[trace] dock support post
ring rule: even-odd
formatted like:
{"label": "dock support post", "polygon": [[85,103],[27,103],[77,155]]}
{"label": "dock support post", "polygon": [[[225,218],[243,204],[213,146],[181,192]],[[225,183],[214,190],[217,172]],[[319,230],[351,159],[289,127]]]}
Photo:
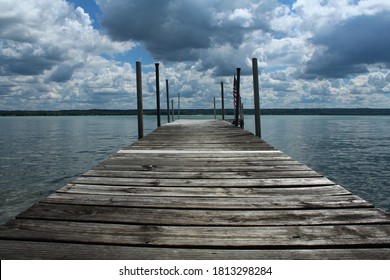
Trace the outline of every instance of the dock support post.
{"label": "dock support post", "polygon": [[160,99],[160,84],[159,73],[159,63],[155,63],[156,81],[156,107],[157,123],[157,127],[160,127],[161,125],[161,116]]}
{"label": "dock support post", "polygon": [[241,101],[240,99],[240,128],[244,129],[244,105]]}
{"label": "dock support post", "polygon": [[178,119],[180,119],[180,93],[178,93]]}
{"label": "dock support post", "polygon": [[172,98],[171,103],[172,110],[171,108],[172,115],[172,119],[171,117],[172,122],[174,122],[174,101]]}
{"label": "dock support post", "polygon": [[221,106],[222,112],[221,112],[222,114],[222,120],[225,120],[225,116],[224,101],[224,85],[222,80],[221,83],[221,102],[222,108]]}
{"label": "dock support post", "polygon": [[143,113],[142,94],[142,77],[141,62],[137,61],[136,64],[136,73],[137,93],[137,103],[138,123],[138,139],[140,139],[144,137],[143,124]]}
{"label": "dock support post", "polygon": [[237,83],[236,87],[237,93],[237,101],[235,109],[235,120],[234,122],[236,127],[238,126],[239,122],[239,117],[240,99],[240,74],[241,68],[237,68]]}
{"label": "dock support post", "polygon": [[170,103],[169,96],[169,86],[168,79],[166,79],[166,91],[167,107],[167,120],[169,124],[170,122],[170,108],[169,101]]}
{"label": "dock support post", "polygon": [[216,119],[217,118],[216,113],[216,99],[217,98],[213,97],[214,107],[214,119]]}
{"label": "dock support post", "polygon": [[254,100],[255,120],[255,126],[256,136],[260,137],[261,139],[261,131],[260,112],[260,102],[259,91],[258,72],[258,65],[257,58],[253,58],[252,60],[253,80]]}

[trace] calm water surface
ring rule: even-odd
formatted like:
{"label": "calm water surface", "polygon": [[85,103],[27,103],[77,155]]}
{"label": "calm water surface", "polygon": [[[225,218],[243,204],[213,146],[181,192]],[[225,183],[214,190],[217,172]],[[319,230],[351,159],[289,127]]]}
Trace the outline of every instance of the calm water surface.
{"label": "calm water surface", "polygon": [[[118,150],[137,140],[137,124],[136,117],[130,116],[86,116],[82,117],[0,117],[0,224],[5,222],[38,201],[112,155]],[[379,207],[390,212],[390,117],[386,116],[262,116],[262,136],[267,142],[336,182]],[[155,117],[147,116],[144,121],[145,135],[156,128]],[[253,131],[253,117],[246,116],[246,129]],[[211,118],[207,116],[197,116],[191,118]]]}
{"label": "calm water surface", "polygon": [[[263,138],[272,145],[305,164],[332,180],[384,210],[390,211],[390,116],[263,116]],[[248,130],[252,127],[251,120],[247,120]]]}

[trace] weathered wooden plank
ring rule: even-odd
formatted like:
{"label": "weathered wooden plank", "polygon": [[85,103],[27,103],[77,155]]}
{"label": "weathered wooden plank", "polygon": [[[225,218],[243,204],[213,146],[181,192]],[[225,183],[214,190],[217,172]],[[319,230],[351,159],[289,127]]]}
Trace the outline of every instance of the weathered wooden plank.
{"label": "weathered wooden plank", "polygon": [[231,179],[227,180],[209,179],[156,179],[134,178],[117,178],[95,177],[79,177],[71,183],[84,184],[112,185],[133,186],[163,186],[170,187],[168,186],[187,187],[265,187],[308,186],[312,186],[333,185],[336,184],[326,178],[321,177],[319,178],[279,178],[257,179]]}
{"label": "weathered wooden plank", "polygon": [[297,195],[305,195],[309,194],[321,196],[327,196],[331,195],[336,196],[347,195],[351,193],[338,185],[310,187],[268,188],[221,188],[217,187],[213,188],[192,187],[194,188],[180,187],[149,187],[135,187],[108,185],[78,184],[68,184],[56,192],[63,192],[77,194],[93,194],[108,195],[131,196],[153,196],[157,197],[178,196],[215,197],[233,197],[240,198],[266,196],[279,196],[283,197]]}
{"label": "weathered wooden plank", "polygon": [[11,257],[22,251],[23,245],[31,250],[22,252],[22,258],[93,258],[101,249],[103,258],[168,258],[228,258],[257,259],[268,256],[280,259],[287,258],[373,258],[390,259],[390,215],[376,209],[367,202],[277,150],[262,140],[225,122],[207,121],[199,122],[170,124],[156,130],[141,140],[118,152],[111,158],[59,190],[0,228],[0,256]]}
{"label": "weathered wooden plank", "polygon": [[152,225],[180,225],[241,226],[280,226],[303,225],[365,224],[384,223],[390,223],[390,216],[380,210],[367,208],[347,209],[295,210],[263,210],[259,211],[229,210],[194,210],[172,209],[158,209],[115,207],[111,209],[107,207],[53,204],[39,203],[30,208],[29,210],[17,216],[18,218],[29,219],[40,219],[73,221],[118,223]]}
{"label": "weathered wooden plank", "polygon": [[[258,138],[252,136],[252,134],[240,131],[236,132],[230,133],[230,131],[219,132],[217,131],[199,130],[195,132],[182,132],[179,130],[163,132],[162,130],[152,133],[145,137],[140,141],[131,144],[127,147],[132,147],[139,144],[146,143],[166,143],[168,142],[177,144],[186,143],[193,143],[199,145],[210,143],[249,143],[254,143],[259,146],[272,147],[270,144]],[[173,147],[175,145],[170,145]]]}
{"label": "weathered wooden plank", "polygon": [[[201,149],[208,150],[212,150],[212,149],[217,151],[219,150],[223,151],[227,149],[229,149],[233,151],[247,151],[256,150],[256,151],[262,148],[263,147],[256,147],[256,148],[248,146],[238,146],[233,144],[231,145],[227,144],[222,146],[222,145],[215,144],[217,145],[208,145],[197,146],[189,145],[182,145],[174,147],[178,150],[188,151],[189,150],[196,150]],[[145,149],[152,150],[156,149],[163,150],[164,148],[169,150],[172,148],[169,146],[159,146],[155,145],[151,146],[145,146],[147,145],[143,146],[133,146],[132,149],[137,150],[137,149],[142,150],[147,150]],[[269,149],[266,147],[264,147],[264,150]]]}
{"label": "weathered wooden plank", "polygon": [[224,260],[228,259],[237,260],[289,260],[293,259],[300,260],[322,260],[326,259],[335,260],[390,260],[390,249],[386,248],[368,248],[312,249],[289,249],[275,250],[263,249],[264,250],[217,249],[171,248],[118,246],[87,244],[79,244],[47,242],[0,240],[0,259],[5,260],[34,259],[65,260],[142,260],[146,259],[151,260]]}
{"label": "weathered wooden plank", "polygon": [[390,225],[345,225],[323,226],[298,226],[294,225],[286,227],[227,227],[158,226],[112,224],[46,221],[36,220],[18,220],[4,228],[0,228],[0,239],[17,240],[59,242],[88,243],[93,244],[153,246],[190,247],[194,248],[198,247],[205,248],[209,247],[230,248],[287,249],[291,248],[300,249],[310,249],[310,247],[342,248],[361,247],[377,247],[390,248]]}
{"label": "weathered wooden plank", "polygon": [[159,149],[146,150],[122,149],[117,152],[114,156],[131,157],[131,158],[138,157],[163,157],[170,158],[174,155],[175,158],[192,158],[196,157],[201,158],[212,158],[216,156],[224,158],[240,158],[260,159],[264,157],[271,157],[275,158],[282,157],[287,157],[290,159],[292,159],[278,150],[267,150],[249,151],[245,151],[217,150],[219,151],[211,150],[179,150],[175,149],[157,150]]}
{"label": "weathered wooden plank", "polygon": [[209,146],[214,147],[232,146],[241,147],[245,147],[250,148],[255,151],[257,147],[260,150],[271,150],[276,149],[267,143],[259,141],[253,141],[252,142],[253,138],[246,138],[241,135],[234,140],[233,141],[226,138],[226,135],[220,137],[223,139],[219,139],[214,136],[207,139],[206,135],[203,134],[200,136],[204,138],[199,138],[192,136],[185,137],[178,135],[173,135],[174,138],[167,136],[159,135],[159,140],[146,141],[146,139],[136,142],[130,146],[126,147],[129,149],[133,149],[137,147],[162,146],[168,146],[172,149],[175,149],[180,146],[203,147]]}
{"label": "weathered wooden plank", "polygon": [[194,167],[202,166],[206,166],[211,168],[216,167],[227,167],[225,168],[240,166],[252,167],[255,166],[267,166],[280,165],[284,166],[297,165],[303,166],[298,162],[293,160],[285,159],[272,159],[272,158],[254,161],[252,160],[247,160],[227,161],[221,158],[215,158],[205,159],[179,159],[175,160],[174,158],[169,159],[157,158],[143,158],[137,159],[117,158],[113,158],[105,161],[101,164],[129,165],[139,164],[140,165],[150,165],[159,166],[163,165],[170,166],[196,166]]}
{"label": "weathered wooden plank", "polygon": [[[164,141],[148,141],[142,140],[136,143],[131,146],[119,151],[119,153],[126,153],[126,151],[135,151],[150,150],[150,147],[157,150],[161,147],[161,151],[168,150],[182,150],[183,148],[187,148],[189,152],[202,149],[211,152],[217,153],[229,151],[233,154],[239,152],[247,152],[251,151],[258,152],[260,151],[267,152],[275,150],[275,148],[265,143],[242,141],[238,138],[236,142],[228,141],[223,141],[216,139],[211,139],[206,142],[203,138],[204,143],[200,143],[195,139],[180,139],[181,142],[176,142],[171,139],[164,139]],[[230,150],[228,147],[243,147],[242,151],[239,149]],[[223,147],[226,147],[224,150]]]}
{"label": "weathered wooden plank", "polygon": [[252,151],[248,150],[232,150],[228,152],[225,150],[214,150],[214,153],[209,150],[197,149],[182,150],[174,149],[175,150],[169,149],[162,150],[160,149],[141,149],[121,150],[114,154],[114,158],[119,157],[126,158],[172,158],[173,156],[179,158],[196,158],[203,159],[212,158],[216,157],[228,160],[240,160],[244,159],[251,160],[259,160],[266,159],[271,157],[277,159],[275,160],[281,159],[294,160],[287,155],[276,150],[265,150],[262,153],[261,150]]}
{"label": "weathered wooden plank", "polygon": [[88,177],[122,178],[140,178],[181,179],[222,179],[226,180],[231,179],[250,178],[254,179],[277,178],[313,178],[324,177],[313,170],[305,171],[278,171],[256,172],[243,171],[239,172],[200,172],[176,171],[170,170],[172,171],[157,172],[159,171],[129,171],[107,170],[91,170],[83,174],[83,176]]}
{"label": "weathered wooden plank", "polygon": [[308,171],[313,170],[308,167],[304,165],[272,165],[250,166],[244,165],[228,166],[224,166],[206,165],[202,164],[202,166],[196,165],[185,165],[181,164],[174,165],[162,165],[150,164],[146,165],[138,164],[130,164],[126,165],[114,164],[110,164],[102,163],[95,167],[94,170],[102,170],[125,171],[149,171],[170,172],[174,168],[178,172],[255,172],[278,171]]}
{"label": "weathered wooden plank", "polygon": [[260,145],[271,146],[266,142],[259,138],[253,137],[253,135],[249,133],[241,131],[237,131],[230,134],[230,130],[226,131],[218,132],[219,129],[212,131],[202,129],[195,132],[186,132],[182,133],[181,129],[177,130],[166,131],[165,127],[164,129],[154,132],[145,137],[140,141],[132,144],[131,146],[139,143],[168,142],[183,143],[182,139],[188,140],[190,144],[191,143],[199,144],[206,143],[224,143],[228,142],[233,143],[255,143]]}
{"label": "weathered wooden plank", "polygon": [[261,196],[248,198],[236,197],[193,197],[171,196],[162,198],[160,197],[134,196],[123,196],[107,195],[85,194],[55,193],[41,201],[45,203],[77,205],[114,206],[148,208],[168,208],[177,209],[181,208],[202,209],[246,209],[250,210],[291,209],[317,209],[340,208],[353,208],[374,207],[369,203],[355,195],[333,196],[326,196],[304,195],[298,196],[294,195],[286,196]]}

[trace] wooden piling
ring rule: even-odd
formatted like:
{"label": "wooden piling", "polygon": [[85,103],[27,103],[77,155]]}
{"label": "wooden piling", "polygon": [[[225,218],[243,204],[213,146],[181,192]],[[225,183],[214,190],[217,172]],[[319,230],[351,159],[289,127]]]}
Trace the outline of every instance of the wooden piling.
{"label": "wooden piling", "polygon": [[159,63],[157,63],[155,64],[156,80],[156,107],[157,123],[157,127],[160,127],[161,125],[161,116],[160,99],[160,86],[159,81],[160,83],[159,74]]}
{"label": "wooden piling", "polygon": [[221,108],[222,120],[225,120],[225,116],[224,101],[224,85],[222,80],[221,82],[221,106],[222,106]]}
{"label": "wooden piling", "polygon": [[242,128],[243,130],[244,126],[244,106],[240,98],[240,128]]}
{"label": "wooden piling", "polygon": [[253,58],[252,61],[253,79],[254,99],[255,120],[255,128],[256,136],[260,137],[261,139],[261,131],[260,112],[260,104],[259,91],[258,72],[258,65],[257,58]]}
{"label": "wooden piling", "polygon": [[180,93],[178,93],[178,119],[180,119]]}
{"label": "wooden piling", "polygon": [[216,119],[217,118],[216,113],[216,99],[214,96],[213,100],[214,106],[214,119]]}
{"label": "wooden piling", "polygon": [[173,123],[174,121],[174,101],[172,98],[171,103],[172,110],[171,108],[172,117],[171,119]]}
{"label": "wooden piling", "polygon": [[170,122],[170,113],[169,98],[169,83],[167,78],[166,80],[166,92],[167,108],[167,120],[169,124]]}
{"label": "wooden piling", "polygon": [[138,139],[140,139],[144,137],[143,120],[143,113],[142,94],[142,77],[141,62],[137,61],[136,64],[136,73],[137,93],[137,103],[138,123]]}
{"label": "wooden piling", "polygon": [[181,120],[157,129],[140,140],[119,151],[114,155],[39,202],[4,225],[0,225],[0,259],[70,259],[74,260],[87,259],[155,259],[215,259],[219,260],[230,259],[297,259],[301,260],[316,259],[379,260],[390,259],[390,215],[379,209],[318,173],[271,146],[260,138],[225,121],[211,120],[185,121]]}
{"label": "wooden piling", "polygon": [[237,94],[237,101],[235,109],[235,120],[234,122],[237,127],[239,123],[239,117],[240,99],[240,74],[241,68],[238,68],[236,69],[237,73],[237,82],[236,86]]}

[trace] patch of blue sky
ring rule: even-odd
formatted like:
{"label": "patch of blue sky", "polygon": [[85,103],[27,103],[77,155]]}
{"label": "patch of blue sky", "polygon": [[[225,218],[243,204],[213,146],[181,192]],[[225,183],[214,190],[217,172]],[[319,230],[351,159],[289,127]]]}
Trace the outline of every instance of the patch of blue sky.
{"label": "patch of blue sky", "polygon": [[295,0],[279,0],[280,3],[288,6],[291,8],[292,8],[292,5],[297,1]]}
{"label": "patch of blue sky", "polygon": [[146,49],[142,43],[139,43],[137,46],[127,53],[123,54],[117,54],[116,59],[120,61],[123,59],[125,60],[128,59],[128,61],[139,61],[143,64],[153,64],[156,62],[155,61],[148,51]]}
{"label": "patch of blue sky", "polygon": [[274,39],[279,39],[277,40],[285,38],[286,36],[282,34],[278,33],[274,33],[276,34],[273,34]]}
{"label": "patch of blue sky", "polygon": [[129,51],[123,53],[111,54],[100,54],[101,57],[108,60],[114,61],[119,64],[127,63],[131,64],[135,70],[136,62],[139,61],[142,63],[143,67],[143,72],[146,73],[151,72],[155,70],[154,65],[156,62],[150,55],[142,46],[139,46]]}
{"label": "patch of blue sky", "polygon": [[93,28],[95,29],[99,29],[102,27],[99,23],[99,17],[102,13],[99,6],[96,4],[94,0],[67,0],[70,4],[74,5],[75,8],[79,7],[83,8],[84,12],[88,14],[92,21]]}

